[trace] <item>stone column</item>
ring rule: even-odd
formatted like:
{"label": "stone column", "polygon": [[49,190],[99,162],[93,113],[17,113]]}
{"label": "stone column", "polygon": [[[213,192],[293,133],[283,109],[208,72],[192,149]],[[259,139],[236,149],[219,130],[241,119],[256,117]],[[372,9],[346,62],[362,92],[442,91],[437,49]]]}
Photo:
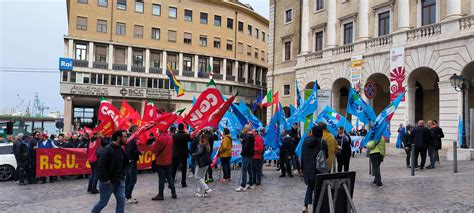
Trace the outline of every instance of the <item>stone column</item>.
{"label": "stone column", "polygon": [[471,0],[471,15],[474,15],[474,0]]}
{"label": "stone column", "polygon": [[198,78],[199,68],[199,56],[197,55],[194,56],[194,62],[193,60],[194,64],[194,77],[197,78]]}
{"label": "stone column", "polygon": [[[233,71],[232,75],[235,77],[234,80],[236,82],[238,82],[238,71],[239,61],[236,60],[234,64],[234,68]],[[236,73],[235,76],[233,73]]]}
{"label": "stone column", "polygon": [[88,67],[91,68],[93,67],[94,55],[94,42],[90,41],[88,47],[88,59],[87,57],[88,63]]}
{"label": "stone column", "polygon": [[127,71],[131,71],[132,61],[132,47],[129,46],[127,50]]}
{"label": "stone column", "polygon": [[147,48],[145,51],[145,73],[149,73],[150,61],[150,49]]}
{"label": "stone column", "polygon": [[332,95],[332,107],[335,111],[339,112],[340,110],[340,93],[339,91],[335,92],[333,90]]}
{"label": "stone column", "polygon": [[415,86],[410,84],[408,84],[407,87],[406,98],[406,102],[407,108],[406,112],[408,115],[408,124],[415,124]]}
{"label": "stone column", "polygon": [[369,16],[368,18],[369,12],[369,0],[359,0],[359,12],[358,17],[359,25],[359,29],[358,34],[359,32],[359,38],[362,40],[369,38]]}
{"label": "stone column", "polygon": [[72,100],[71,96],[67,96],[65,97],[64,98],[64,127],[63,131],[66,132],[71,132],[72,130],[72,125],[73,119],[72,120],[73,113],[72,115],[73,109]]}
{"label": "stone column", "polygon": [[109,44],[108,51],[108,69],[111,70],[112,70],[114,61],[114,46],[111,44]]}
{"label": "stone column", "polygon": [[183,74],[183,53],[180,52],[178,56],[178,68],[179,74],[177,75],[182,76]]}
{"label": "stone column", "polygon": [[244,70],[244,71],[243,75],[246,80],[245,79],[245,83],[248,83],[248,79],[249,81],[248,76],[248,63],[245,63]]}
{"label": "stone column", "polygon": [[301,14],[302,12],[301,27],[301,53],[304,54],[309,52],[310,51],[309,38],[309,33],[310,29],[309,24],[310,19],[309,18],[309,11],[310,9],[309,4],[309,0],[302,0],[302,8]]}
{"label": "stone column", "polygon": [[163,51],[162,54],[162,74],[166,75],[167,63],[167,51]]}
{"label": "stone column", "polygon": [[398,12],[398,29],[399,31],[408,30],[410,27],[410,20],[409,22],[410,15],[409,17],[410,11],[410,0],[397,0],[397,2],[398,8],[397,6]]}
{"label": "stone column", "polygon": [[331,48],[336,46],[336,26],[337,22],[336,13],[336,1],[334,0],[329,0],[331,1],[326,1],[327,3],[328,16],[327,25],[327,34],[326,32],[327,38],[326,37],[327,44],[327,48]]}
{"label": "stone column", "polygon": [[73,39],[69,39],[68,42],[68,48],[67,57],[70,58],[74,58],[74,41]]}
{"label": "stone column", "polygon": [[[208,67],[210,64],[212,71],[212,73],[214,73],[213,66],[213,57],[211,57],[213,56],[209,57],[209,63]],[[209,74],[209,75],[212,80],[213,76],[211,75],[211,71]],[[211,70],[207,70],[209,71]]]}
{"label": "stone column", "polygon": [[461,0],[449,0],[447,4],[447,14],[446,19],[450,19],[459,18],[462,16],[461,7]]}
{"label": "stone column", "polygon": [[[454,140],[458,140],[458,119],[460,114],[462,117],[462,92],[458,92],[454,90],[449,81],[449,79],[444,80],[444,81],[440,79],[440,82],[438,83],[439,93],[439,124],[441,127],[445,127],[444,130],[445,138],[442,140],[448,140],[452,141]],[[466,130],[466,137],[469,138],[470,131],[469,130],[469,124],[467,121],[470,119],[468,118],[463,119]],[[466,107],[466,117],[469,117],[469,111]],[[445,128],[449,126],[450,127],[456,127],[454,128]],[[443,147],[447,147],[445,144]]]}
{"label": "stone column", "polygon": [[222,71],[222,73],[221,73],[223,76],[223,80],[226,80],[227,79],[226,74],[227,76],[227,59],[225,58],[223,59],[222,68],[223,66]]}
{"label": "stone column", "polygon": [[257,77],[256,73],[257,67],[256,65],[254,66],[253,67],[253,73],[252,73],[254,85],[256,84],[256,79],[257,81],[256,75]]}

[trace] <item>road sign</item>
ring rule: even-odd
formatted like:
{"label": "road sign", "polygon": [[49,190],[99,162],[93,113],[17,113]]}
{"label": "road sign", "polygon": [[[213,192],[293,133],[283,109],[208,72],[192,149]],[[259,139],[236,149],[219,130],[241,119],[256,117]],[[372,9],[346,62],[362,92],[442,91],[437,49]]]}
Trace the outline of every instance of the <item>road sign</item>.
{"label": "road sign", "polygon": [[377,91],[375,83],[373,81],[369,81],[365,84],[364,89],[365,96],[369,99],[373,99],[376,95]]}

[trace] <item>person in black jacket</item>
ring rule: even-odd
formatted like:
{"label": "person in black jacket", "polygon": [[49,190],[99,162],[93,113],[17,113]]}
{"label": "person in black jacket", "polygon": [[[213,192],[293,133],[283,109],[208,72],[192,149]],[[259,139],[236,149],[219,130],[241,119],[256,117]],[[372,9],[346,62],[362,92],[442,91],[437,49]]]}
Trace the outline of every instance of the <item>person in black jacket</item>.
{"label": "person in black jacket", "polygon": [[100,199],[98,202],[93,208],[91,212],[96,213],[100,212],[107,204],[113,192],[117,203],[116,208],[116,212],[124,212],[125,204],[125,185],[124,180],[126,169],[128,165],[128,160],[122,148],[125,144],[127,140],[127,133],[123,130],[118,130],[113,133],[112,138],[112,143],[101,149],[99,156],[97,168],[97,174],[99,181]]}
{"label": "person in black jacket", "polygon": [[24,136],[22,132],[17,135],[17,140],[14,142],[13,147],[13,153],[15,157],[17,163],[17,167],[16,172],[18,177],[19,185],[26,185],[24,181],[25,173],[28,162],[28,146],[25,140],[27,136]]}
{"label": "person in black jacket", "polygon": [[187,187],[186,180],[187,161],[188,155],[188,142],[191,141],[190,135],[184,130],[184,124],[180,123],[178,126],[178,132],[173,135],[172,158],[172,176],[175,181],[176,177],[176,173],[179,165],[181,165],[181,171],[182,175],[181,180],[181,184],[183,188]]}
{"label": "person in black jacket", "polygon": [[428,120],[428,125],[431,135],[431,142],[428,147],[428,155],[430,159],[430,165],[425,168],[427,169],[431,169],[435,168],[435,164],[437,160],[437,157],[439,162],[439,156],[437,156],[437,150],[441,143],[441,138],[445,137],[441,129],[442,128],[439,128],[435,122],[430,120],[429,122]]}
{"label": "person in black jacket", "polygon": [[308,134],[303,143],[301,153],[301,165],[303,173],[305,183],[307,186],[304,202],[304,212],[307,212],[308,208],[308,204],[312,204],[312,198],[315,185],[316,175],[320,173],[316,168],[316,158],[319,152],[323,149],[326,153],[326,156],[328,156],[328,151],[326,143],[322,140],[323,130],[320,126],[313,126],[311,130]]}
{"label": "person in black jacket", "polygon": [[280,148],[280,167],[282,175],[278,176],[281,177],[279,178],[286,177],[286,173],[288,173],[289,177],[293,177],[291,163],[292,156],[294,155],[294,146],[292,145],[296,142],[294,142],[294,138],[289,135],[287,131],[283,131],[282,136],[282,145]]}
{"label": "person in black jacket", "polygon": [[200,197],[205,196],[212,191],[209,186],[205,183],[204,178],[205,172],[206,174],[207,168],[212,164],[211,155],[212,151],[209,144],[209,134],[201,134],[199,135],[195,135],[196,138],[198,138],[198,144],[195,151],[193,149],[192,157],[196,163],[195,174],[195,178],[198,183],[198,188],[196,196]]}
{"label": "person in black jacket", "polygon": [[[194,137],[191,142],[189,149],[189,154],[193,155],[192,154],[198,151],[198,147],[201,133],[200,131],[199,133],[195,134]],[[195,159],[193,158],[191,158],[190,169],[192,174],[195,175],[196,163]]]}
{"label": "person in black jacket", "polygon": [[437,120],[433,120],[435,126],[438,128],[439,134],[438,136],[439,138],[436,145],[435,150],[435,154],[434,152],[435,158],[438,164],[440,164],[439,154],[439,150],[442,149],[442,140],[440,139],[444,138],[444,134],[442,128],[439,127],[438,122]]}
{"label": "person in black jacket", "polygon": [[[209,137],[209,144],[211,148],[211,154],[213,151],[214,141],[218,140],[218,138],[215,130],[212,129],[205,132]],[[205,182],[208,183],[213,182],[213,179],[212,168],[213,167],[209,166],[206,174],[206,178]]]}
{"label": "person in black jacket", "polygon": [[[254,136],[249,132],[252,130],[250,125],[246,124],[248,125],[245,125],[242,131],[241,138],[242,136],[242,148],[241,153],[242,161],[241,178],[241,182],[240,187],[237,188],[236,191],[239,192],[245,191],[246,189],[250,189],[254,188],[253,183],[250,181],[253,179],[252,160],[252,159],[254,155],[254,143],[255,139]],[[247,181],[247,173],[249,176],[248,183]]]}
{"label": "person in black jacket", "polygon": [[337,163],[337,171],[341,173],[344,167],[344,172],[348,172],[349,171],[349,167],[351,155],[351,141],[350,137],[346,134],[344,129],[342,126],[338,127],[338,135],[336,136],[336,140],[338,144],[338,146],[342,148],[336,153]]}
{"label": "person in black jacket", "polygon": [[424,122],[425,121],[421,120],[418,123],[418,125],[413,131],[411,135],[412,142],[416,143],[415,144],[415,160],[417,167],[418,165],[418,157],[421,153],[421,163],[419,166],[420,169],[424,169],[425,164],[426,160],[427,150],[428,145],[431,143],[431,134],[429,130],[429,129],[424,126]]}
{"label": "person in black jacket", "polygon": [[402,139],[402,144],[403,142],[404,149],[406,153],[406,164],[407,168],[411,168],[410,162],[411,154],[411,146],[412,142],[411,135],[414,127],[411,125],[407,125],[406,128],[406,133]]}
{"label": "person in black jacket", "polygon": [[[296,123],[294,123],[291,130],[290,129],[289,135],[294,138],[293,143],[293,149],[296,150],[296,146],[297,147],[301,137],[298,129],[298,124]],[[291,160],[293,168],[296,168],[301,177],[302,175],[300,165],[299,156],[296,156],[296,153],[293,153],[292,160]]]}
{"label": "person in black jacket", "polygon": [[79,137],[77,133],[73,133],[69,142],[69,147],[67,148],[78,148],[81,142],[79,139]]}
{"label": "person in black jacket", "polygon": [[[141,153],[138,149],[137,143],[137,139],[135,138],[134,138],[127,143],[125,149],[125,153],[129,161],[129,165],[127,171],[125,181],[125,195],[126,201],[124,201],[128,204],[138,203],[137,199],[136,198],[132,198],[132,193],[135,185],[137,181],[137,162]],[[132,125],[129,129],[129,137],[138,131],[138,126],[134,125]]]}

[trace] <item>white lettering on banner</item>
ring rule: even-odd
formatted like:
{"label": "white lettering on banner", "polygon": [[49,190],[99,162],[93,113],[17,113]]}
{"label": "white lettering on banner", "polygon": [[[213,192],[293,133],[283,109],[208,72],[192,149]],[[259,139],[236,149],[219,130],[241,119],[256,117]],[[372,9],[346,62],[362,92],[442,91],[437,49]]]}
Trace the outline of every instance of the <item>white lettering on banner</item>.
{"label": "white lettering on banner", "polygon": [[115,126],[118,126],[119,125],[118,121],[118,117],[114,112],[113,110],[108,110],[110,109],[106,106],[103,106],[101,110],[101,112],[103,115],[107,115],[111,117],[114,122]]}
{"label": "white lettering on banner", "polygon": [[202,118],[203,114],[204,113],[208,111],[211,107],[212,106],[216,106],[218,102],[218,101],[217,97],[213,94],[210,94],[206,96],[206,99],[201,102],[201,104],[197,110],[191,114],[191,121],[193,121],[193,122],[201,118]]}

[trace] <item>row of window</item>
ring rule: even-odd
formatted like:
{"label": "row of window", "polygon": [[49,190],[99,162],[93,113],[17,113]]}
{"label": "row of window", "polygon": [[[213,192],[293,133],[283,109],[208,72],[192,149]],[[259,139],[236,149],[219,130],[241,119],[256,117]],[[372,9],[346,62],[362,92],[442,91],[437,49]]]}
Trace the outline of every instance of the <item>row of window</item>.
{"label": "row of window", "polygon": [[[77,19],[77,29],[83,30],[87,30],[87,18],[78,16]],[[116,35],[126,35],[126,23],[116,22]],[[143,38],[144,32],[143,26],[139,25],[134,25],[134,38]],[[107,32],[107,21],[99,19],[97,21],[97,32]],[[156,40],[160,40],[161,36],[161,28],[152,27],[151,32],[151,38]],[[173,30],[168,30],[168,42],[177,42],[177,31]],[[192,33],[184,32],[183,39],[183,43],[191,45],[193,42]],[[199,46],[204,47],[208,47],[208,39],[206,35],[199,35]],[[259,54],[261,54],[260,60],[265,61],[265,51],[261,50],[260,53],[258,48],[255,48],[254,57],[259,60]],[[215,36],[213,42],[213,47],[219,49],[221,48],[221,38]],[[229,51],[233,51],[233,40],[227,39],[225,48]],[[252,56],[253,49],[251,45],[247,45],[247,55]],[[238,42],[238,53],[243,54],[243,43]]]}
{"label": "row of window", "polygon": [[[90,73],[76,72],[62,71],[62,82],[67,83],[67,82],[72,83],[84,84],[101,85],[119,86],[132,87],[137,87],[155,89],[171,89],[170,81],[167,79],[154,78],[150,78],[131,76],[116,75],[102,74]],[[259,90],[241,87],[232,86],[228,85],[219,85],[215,85],[223,94],[230,95],[232,94],[234,88],[239,91],[239,95],[243,96],[254,97],[257,95]],[[180,82],[183,87],[185,91],[194,92],[199,92],[203,91],[208,87],[207,83],[193,82],[182,81]]]}
{"label": "row of window", "polygon": [[[252,25],[247,24],[247,31],[249,36],[255,36],[256,39],[261,39],[264,43],[266,39],[266,35],[264,31],[260,31],[257,27],[254,33]],[[172,19],[178,19],[178,7],[168,6],[168,17]],[[161,16],[161,9],[162,9],[160,4],[152,3],[151,8],[152,15]],[[135,12],[144,13],[144,0],[135,0]],[[188,9],[184,9],[184,20],[188,22],[193,22],[193,10]],[[209,15],[205,12],[199,12],[199,20],[200,24],[208,24]],[[214,26],[221,27],[223,19],[221,15],[214,15]],[[122,10],[126,10],[126,0],[117,0],[117,9]],[[226,28],[233,30],[234,26],[234,20],[231,18],[227,18]],[[98,5],[104,7],[108,7],[108,0],[98,0]],[[244,33],[244,24],[241,20],[238,23],[238,31]],[[81,28],[76,29],[87,30],[87,26],[81,25]],[[88,3],[88,0],[77,0],[81,3]]]}

